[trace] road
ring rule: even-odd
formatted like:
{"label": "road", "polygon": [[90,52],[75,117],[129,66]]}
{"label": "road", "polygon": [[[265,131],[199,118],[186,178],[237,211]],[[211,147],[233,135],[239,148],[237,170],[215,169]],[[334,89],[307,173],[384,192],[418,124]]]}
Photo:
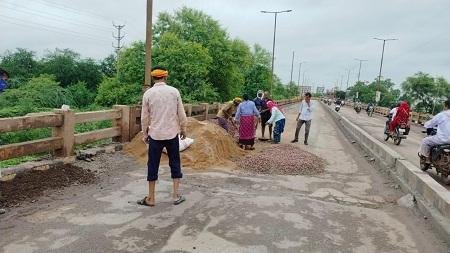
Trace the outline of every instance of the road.
{"label": "road", "polygon": [[[410,132],[406,139],[402,141],[400,145],[395,145],[391,138],[388,142],[384,142],[384,136],[383,132],[385,123],[387,118],[376,114],[372,117],[370,117],[363,111],[358,114],[350,107],[345,106],[339,113],[363,129],[378,140],[388,145],[413,164],[419,167],[418,151],[422,140],[425,135],[422,131],[425,130],[422,126],[412,123]],[[441,177],[437,176],[435,169],[427,171],[431,176],[448,190],[450,190],[450,179],[443,180]]]}
{"label": "road", "polygon": [[[100,172],[101,182],[95,185],[71,187],[15,209],[0,217],[0,251],[7,253],[14,252],[28,253],[37,252],[269,252],[435,252],[448,252],[448,246],[432,229],[430,223],[416,209],[396,203],[405,194],[396,189],[394,182],[380,173],[367,162],[356,145],[350,143],[320,105],[317,105],[308,147],[301,140],[297,145],[326,159],[328,163],[325,173],[313,176],[256,175],[239,169],[214,168],[200,171],[185,169],[182,189],[188,201],[176,207],[170,203],[171,182],[168,168],[164,166],[157,187],[157,205],[153,208],[137,206],[134,202],[146,194],[145,169],[123,153],[104,154],[91,163],[77,162],[82,166]],[[282,137],[284,143],[288,143],[294,135],[296,110],[288,109],[286,130]]]}

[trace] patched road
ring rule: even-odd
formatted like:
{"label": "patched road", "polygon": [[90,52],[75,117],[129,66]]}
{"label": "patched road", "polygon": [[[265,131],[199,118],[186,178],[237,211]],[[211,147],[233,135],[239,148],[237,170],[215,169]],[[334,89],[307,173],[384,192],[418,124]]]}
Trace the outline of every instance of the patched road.
{"label": "patched road", "polygon": [[[241,170],[228,170],[217,168],[204,171],[186,170],[182,188],[188,201],[178,206],[173,206],[170,201],[171,182],[167,167],[162,168],[163,173],[157,185],[157,206],[152,208],[138,206],[134,203],[146,194],[145,169],[123,154],[104,155],[93,162],[78,164],[101,172],[102,183],[88,186],[74,186],[0,216],[0,251],[5,252],[212,252],[434,252],[447,252],[447,246],[431,228],[428,221],[414,209],[398,205],[397,200],[405,195],[395,188],[395,183],[371,166],[358,148],[344,137],[322,107],[317,104],[309,145],[305,147],[301,139],[297,145],[326,159],[328,163],[325,173],[314,176],[273,176],[252,174]],[[289,110],[286,131],[282,137],[284,142],[289,142],[294,134],[296,110]]]}

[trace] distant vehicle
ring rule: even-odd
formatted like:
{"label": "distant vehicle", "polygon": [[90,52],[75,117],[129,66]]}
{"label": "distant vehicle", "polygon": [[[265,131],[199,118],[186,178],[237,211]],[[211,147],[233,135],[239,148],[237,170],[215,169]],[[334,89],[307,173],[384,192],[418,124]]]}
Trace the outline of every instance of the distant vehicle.
{"label": "distant vehicle", "polygon": [[374,106],[370,105],[369,106],[367,110],[367,115],[370,117],[374,116],[373,115],[374,110]]}
{"label": "distant vehicle", "polygon": [[360,104],[356,104],[354,108],[357,114],[358,113],[359,114],[360,113],[362,109]]}
{"label": "distant vehicle", "polygon": [[335,109],[336,112],[340,112],[339,111],[341,107],[340,105],[336,104]]}
{"label": "distant vehicle", "polygon": [[[431,168],[435,168],[437,172],[445,180],[449,176],[450,172],[450,143],[447,144],[439,145],[431,147],[430,157],[431,163],[426,163],[426,158],[419,154],[420,160],[420,166],[421,170],[425,171]],[[423,132],[430,136],[436,135],[437,130],[433,128],[429,128]]]}

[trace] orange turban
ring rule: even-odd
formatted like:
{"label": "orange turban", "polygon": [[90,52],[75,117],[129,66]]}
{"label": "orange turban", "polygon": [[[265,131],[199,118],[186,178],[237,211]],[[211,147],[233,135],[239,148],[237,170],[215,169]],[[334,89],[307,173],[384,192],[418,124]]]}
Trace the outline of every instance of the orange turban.
{"label": "orange turban", "polygon": [[156,69],[151,72],[151,76],[155,77],[156,78],[160,78],[167,77],[168,75],[168,71],[159,69]]}

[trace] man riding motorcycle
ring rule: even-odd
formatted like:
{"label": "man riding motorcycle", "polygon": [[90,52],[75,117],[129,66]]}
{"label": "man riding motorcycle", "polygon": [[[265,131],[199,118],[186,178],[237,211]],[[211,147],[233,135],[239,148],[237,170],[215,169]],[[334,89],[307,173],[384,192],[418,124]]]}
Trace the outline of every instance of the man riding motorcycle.
{"label": "man riding motorcycle", "polygon": [[434,146],[446,144],[450,144],[450,99],[444,103],[444,110],[435,116],[424,124],[425,128],[436,128],[437,130],[436,135],[425,137],[422,142],[420,149],[420,155],[426,157],[426,163],[430,163],[430,149]]}

